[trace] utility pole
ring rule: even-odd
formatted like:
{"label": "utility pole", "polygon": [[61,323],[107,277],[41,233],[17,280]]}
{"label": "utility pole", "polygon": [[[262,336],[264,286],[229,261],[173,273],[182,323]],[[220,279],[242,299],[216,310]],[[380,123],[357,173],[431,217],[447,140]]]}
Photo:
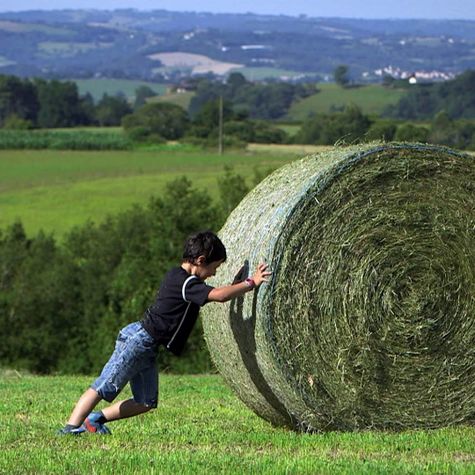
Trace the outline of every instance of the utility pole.
{"label": "utility pole", "polygon": [[223,155],[223,99],[222,95],[220,95],[219,102],[219,136],[218,151],[219,155]]}

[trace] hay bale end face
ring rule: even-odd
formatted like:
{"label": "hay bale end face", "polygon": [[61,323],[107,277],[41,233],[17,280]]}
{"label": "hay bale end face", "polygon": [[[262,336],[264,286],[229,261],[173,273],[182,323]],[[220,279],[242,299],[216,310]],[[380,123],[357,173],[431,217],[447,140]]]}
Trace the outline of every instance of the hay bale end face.
{"label": "hay bale end face", "polygon": [[269,263],[274,273],[270,283],[226,304],[208,304],[203,315],[205,337],[217,368],[242,400],[259,415],[273,423],[301,430],[331,430],[433,428],[475,420],[475,160],[471,157],[445,148],[414,144],[373,145],[339,148],[295,162],[276,171],[257,187],[236,207],[220,233],[229,257],[211,283],[216,286],[232,283],[241,268],[244,278],[262,261]]}

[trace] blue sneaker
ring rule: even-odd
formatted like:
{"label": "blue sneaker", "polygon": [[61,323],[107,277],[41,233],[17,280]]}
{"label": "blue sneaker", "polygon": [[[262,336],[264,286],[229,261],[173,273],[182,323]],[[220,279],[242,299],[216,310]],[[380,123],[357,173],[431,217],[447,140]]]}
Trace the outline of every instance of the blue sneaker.
{"label": "blue sneaker", "polygon": [[100,412],[91,412],[85,420],[83,426],[84,426],[84,430],[88,432],[106,435],[110,435],[112,433],[105,424],[97,422],[104,415]]}
{"label": "blue sneaker", "polygon": [[80,435],[86,431],[86,429],[83,424],[80,426],[75,428],[66,426],[56,432],[56,434],[60,436],[71,435]]}

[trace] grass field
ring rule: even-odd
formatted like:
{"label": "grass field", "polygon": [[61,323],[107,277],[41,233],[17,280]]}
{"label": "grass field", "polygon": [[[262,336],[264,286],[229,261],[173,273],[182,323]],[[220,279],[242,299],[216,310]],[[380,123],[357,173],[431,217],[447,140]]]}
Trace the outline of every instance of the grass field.
{"label": "grass field", "polygon": [[300,149],[289,149],[283,152],[272,146],[259,151],[225,153],[222,157],[212,152],[187,150],[179,146],[169,146],[152,152],[147,150],[87,152],[59,151],[0,151],[0,230],[20,218],[28,234],[32,235],[41,229],[60,237],[73,226],[82,224],[89,219],[99,222],[108,214],[121,212],[135,203],[145,204],[152,195],[160,195],[167,183],[185,174],[191,179],[196,187],[208,190],[212,196],[217,196],[217,178],[222,174],[225,165],[232,165],[235,171],[246,177],[252,177],[255,168],[262,170],[278,167],[291,160],[304,155]]}
{"label": "grass field", "polygon": [[[224,384],[219,375],[185,376],[161,375],[160,408],[146,415],[109,424],[112,436],[83,435],[78,437],[57,437],[55,432],[66,420],[76,400],[93,378],[59,376],[39,377],[8,372],[0,376],[0,473],[11,474],[118,474],[195,474],[199,473],[308,474],[475,474],[475,429],[471,427],[450,428],[439,430],[396,433],[371,431],[356,433],[298,434],[284,429],[274,428],[247,409]],[[126,387],[124,397],[130,397],[130,392]]]}
{"label": "grass field", "polygon": [[231,72],[238,72],[242,74],[250,81],[259,81],[267,79],[293,78],[297,77],[302,76],[301,72],[270,67],[244,67],[240,68],[237,68]]}
{"label": "grass field", "polygon": [[289,120],[294,120],[298,121],[305,120],[310,114],[331,112],[332,107],[343,107],[349,103],[353,103],[360,107],[365,114],[376,115],[380,115],[387,105],[397,103],[399,99],[407,93],[406,91],[386,88],[380,85],[371,85],[354,88],[342,88],[334,84],[318,84],[320,92],[293,104],[288,114]]}
{"label": "grass field", "polygon": [[159,94],[164,94],[166,91],[166,86],[163,84],[133,80],[112,79],[101,78],[97,79],[70,79],[78,84],[79,93],[83,95],[90,92],[96,102],[101,99],[104,93],[111,95],[115,95],[122,92],[129,100],[133,100],[135,96],[135,91],[139,86],[146,85]]}
{"label": "grass field", "polygon": [[46,41],[37,43],[37,47],[41,54],[41,56],[48,57],[53,56],[57,58],[59,57],[64,58],[72,57],[78,54],[85,53],[96,49],[109,47],[114,45],[111,43],[97,43],[93,42],[89,43],[85,42],[72,42],[50,41]]}

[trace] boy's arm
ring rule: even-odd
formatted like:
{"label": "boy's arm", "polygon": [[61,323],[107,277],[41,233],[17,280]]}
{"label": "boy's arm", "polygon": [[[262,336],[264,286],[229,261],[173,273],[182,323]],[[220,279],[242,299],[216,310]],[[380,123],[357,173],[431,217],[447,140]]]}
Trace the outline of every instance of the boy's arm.
{"label": "boy's arm", "polygon": [[260,286],[264,282],[268,282],[268,277],[273,273],[267,270],[267,264],[259,264],[252,278],[235,284],[219,287],[212,289],[208,295],[208,301],[225,302],[234,298],[242,295],[251,290]]}

